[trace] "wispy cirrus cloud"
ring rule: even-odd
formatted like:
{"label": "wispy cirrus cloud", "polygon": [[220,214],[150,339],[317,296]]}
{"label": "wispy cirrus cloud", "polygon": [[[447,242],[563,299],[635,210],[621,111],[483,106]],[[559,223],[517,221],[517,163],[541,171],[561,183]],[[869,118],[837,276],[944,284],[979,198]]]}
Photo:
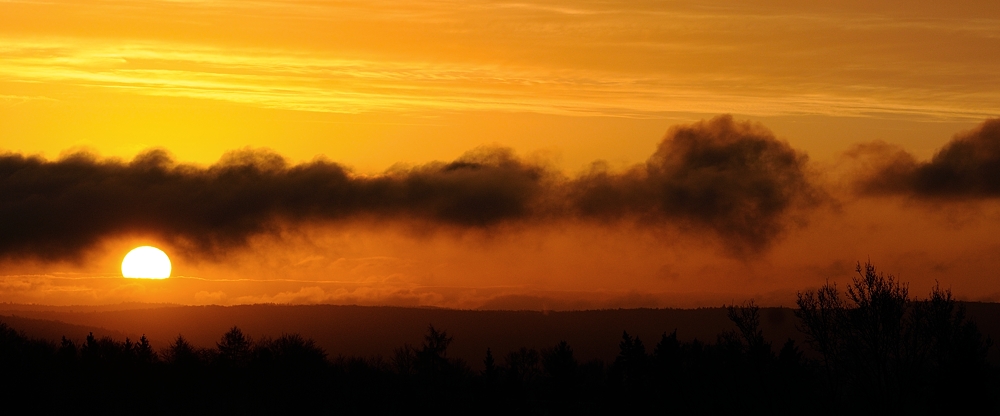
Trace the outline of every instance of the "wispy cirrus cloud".
{"label": "wispy cirrus cloud", "polygon": [[[963,105],[946,100],[913,100],[915,92],[859,86],[848,92],[804,90],[795,84],[763,86],[749,74],[716,75],[710,82],[688,73],[656,75],[568,68],[419,61],[329,58],[314,54],[262,49],[239,49],[159,42],[120,43],[61,39],[40,41],[0,40],[0,79],[7,82],[112,90],[118,93],[214,100],[273,109],[335,113],[469,111],[493,111],[585,116],[654,117],[670,112],[733,113],[763,115],[803,114],[864,115],[879,113],[950,118],[981,118],[1000,109],[967,101]],[[981,98],[986,101],[992,94],[986,91]]]}
{"label": "wispy cirrus cloud", "polygon": [[947,8],[924,4],[898,8],[845,3],[832,10],[821,5],[760,2],[753,4],[724,0],[703,4],[543,0],[513,1],[473,1],[429,0],[390,4],[361,1],[298,1],[104,0],[82,4],[64,0],[45,2],[7,2],[11,19],[0,44],[0,81],[110,89],[132,94],[217,100],[265,108],[334,113],[380,112],[489,111],[591,116],[656,117],[672,112],[712,114],[869,116],[874,115],[959,120],[980,119],[1000,113],[997,64],[989,58],[1000,40],[1000,17],[980,5]]}

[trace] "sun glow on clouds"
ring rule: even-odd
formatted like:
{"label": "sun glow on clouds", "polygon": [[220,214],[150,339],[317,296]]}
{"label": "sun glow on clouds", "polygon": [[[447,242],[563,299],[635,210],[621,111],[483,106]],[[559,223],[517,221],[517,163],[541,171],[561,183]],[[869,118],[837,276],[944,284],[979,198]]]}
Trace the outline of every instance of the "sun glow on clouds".
{"label": "sun glow on clouds", "polygon": [[[623,168],[645,160],[669,126],[724,114],[805,125],[799,131],[775,128],[776,136],[826,151],[809,153],[810,161],[832,156],[854,142],[878,139],[899,144],[919,155],[889,191],[919,190],[918,173],[941,164],[918,164],[954,132],[930,125],[969,124],[1000,114],[1000,14],[997,2],[811,2],[716,0],[701,2],[550,0],[502,1],[419,0],[410,2],[178,0],[0,1],[0,152],[55,155],[77,146],[92,146],[95,154],[127,158],[156,145],[178,156],[178,164],[214,162],[220,153],[241,147],[272,148],[296,161],[322,154],[347,167],[369,162],[370,171],[446,159],[491,141],[523,152],[537,149],[578,152],[562,167],[570,171],[600,158]],[[283,241],[258,243],[200,265],[180,248],[164,245],[192,277],[154,282],[121,278],[116,272],[125,245],[108,250],[110,262],[91,270],[69,263],[15,271],[19,276],[0,276],[0,294],[8,301],[77,304],[156,300],[183,303],[319,302],[480,307],[508,297],[559,298],[589,307],[681,305],[667,297],[628,303],[632,292],[670,294],[701,291],[693,306],[739,301],[748,292],[784,291],[787,302],[797,290],[850,274],[855,261],[869,256],[883,268],[917,278],[912,287],[927,287],[939,278],[967,296],[1000,299],[993,282],[975,276],[997,267],[995,235],[999,208],[991,194],[963,225],[937,214],[848,195],[841,214],[819,211],[754,261],[718,260],[713,244],[677,229],[677,238],[636,237],[636,230],[571,221],[540,231],[532,221],[519,223],[518,234],[496,233],[470,245],[467,231],[443,237],[344,220],[354,235],[332,238],[345,224],[293,245]],[[101,274],[92,278],[45,274],[64,269]],[[843,125],[874,132],[857,139]],[[66,207],[63,198],[41,208]],[[182,207],[204,206],[203,197]],[[740,296],[710,294],[732,289]],[[930,138],[917,144],[913,131]],[[83,198],[79,207],[93,207],[91,199]],[[136,198],[140,205],[156,198]]]}

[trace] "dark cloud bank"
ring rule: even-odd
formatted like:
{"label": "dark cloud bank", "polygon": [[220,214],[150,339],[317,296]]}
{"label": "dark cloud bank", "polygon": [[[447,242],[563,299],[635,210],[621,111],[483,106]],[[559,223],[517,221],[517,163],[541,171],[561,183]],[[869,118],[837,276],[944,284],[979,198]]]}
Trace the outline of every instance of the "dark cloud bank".
{"label": "dark cloud bank", "polygon": [[958,134],[934,155],[930,161],[920,162],[911,154],[900,148],[883,143],[861,144],[850,152],[850,156],[867,161],[871,169],[856,177],[855,185],[860,192],[871,195],[903,195],[936,200],[981,199],[1000,197],[1000,118],[986,121],[973,130]]}
{"label": "dark cloud bank", "polygon": [[783,231],[796,209],[817,204],[819,192],[806,176],[806,156],[776,138],[764,127],[723,116],[707,121],[673,128],[646,163],[618,173],[596,166],[585,174],[570,178],[543,166],[527,162],[502,149],[479,149],[449,163],[433,163],[410,168],[397,168],[376,176],[357,175],[337,163],[322,161],[293,165],[269,151],[235,151],[208,168],[175,163],[164,151],[149,151],[128,162],[102,159],[86,154],[76,154],[54,161],[14,154],[0,155],[0,257],[30,257],[46,259],[73,259],[104,238],[127,233],[154,235],[197,253],[216,253],[244,245],[252,236],[277,232],[289,226],[363,219],[386,219],[424,222],[436,226],[491,230],[503,224],[558,221],[631,222],[650,227],[674,226],[718,236],[733,252],[759,252]]}

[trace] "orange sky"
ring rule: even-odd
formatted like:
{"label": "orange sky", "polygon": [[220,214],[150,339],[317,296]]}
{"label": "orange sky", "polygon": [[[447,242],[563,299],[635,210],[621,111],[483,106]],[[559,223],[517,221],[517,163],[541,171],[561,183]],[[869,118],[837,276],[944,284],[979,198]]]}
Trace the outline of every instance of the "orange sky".
{"label": "orange sky", "polygon": [[[615,181],[630,181],[627,171],[650,161],[672,126],[685,126],[723,114],[755,122],[809,160],[801,168],[819,199],[779,209],[765,245],[750,251],[735,249],[718,217],[704,217],[678,202],[651,225],[628,215],[606,221],[576,214],[539,215],[473,227],[385,215],[302,221],[290,219],[207,256],[134,224],[103,233],[76,258],[25,255],[13,234],[0,266],[0,301],[64,304],[118,303],[123,301],[227,304],[252,302],[341,303],[550,308],[715,305],[755,297],[766,304],[793,304],[795,291],[850,278],[855,262],[868,260],[912,283],[911,292],[922,295],[937,280],[963,298],[1000,300],[997,194],[987,184],[944,196],[920,185],[923,164],[958,135],[1000,115],[1000,3],[993,1],[941,2],[785,1],[648,2],[548,1],[416,1],[391,4],[357,1],[0,1],[0,151],[54,161],[79,150],[127,161],[149,148],[164,148],[184,169],[207,169],[232,149],[270,149],[294,166],[321,158],[345,167],[358,178],[377,178],[389,169],[432,170],[482,146],[509,148],[520,163],[542,169],[561,185],[543,191],[577,189],[593,161],[605,161]],[[175,277],[162,282],[125,281],[115,276],[117,264],[131,246],[150,243],[162,247],[174,259]],[[854,148],[878,140],[909,152],[915,165],[892,186],[866,186],[890,153]],[[995,134],[978,134],[980,159],[958,161],[989,169]]]}

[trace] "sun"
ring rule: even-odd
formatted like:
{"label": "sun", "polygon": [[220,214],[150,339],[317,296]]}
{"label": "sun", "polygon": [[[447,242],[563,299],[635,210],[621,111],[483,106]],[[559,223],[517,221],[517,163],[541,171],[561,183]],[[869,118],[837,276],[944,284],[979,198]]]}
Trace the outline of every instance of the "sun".
{"label": "sun", "polygon": [[123,259],[121,268],[123,277],[130,278],[164,279],[169,277],[171,272],[171,263],[167,255],[160,249],[150,246],[141,246],[130,251]]}

